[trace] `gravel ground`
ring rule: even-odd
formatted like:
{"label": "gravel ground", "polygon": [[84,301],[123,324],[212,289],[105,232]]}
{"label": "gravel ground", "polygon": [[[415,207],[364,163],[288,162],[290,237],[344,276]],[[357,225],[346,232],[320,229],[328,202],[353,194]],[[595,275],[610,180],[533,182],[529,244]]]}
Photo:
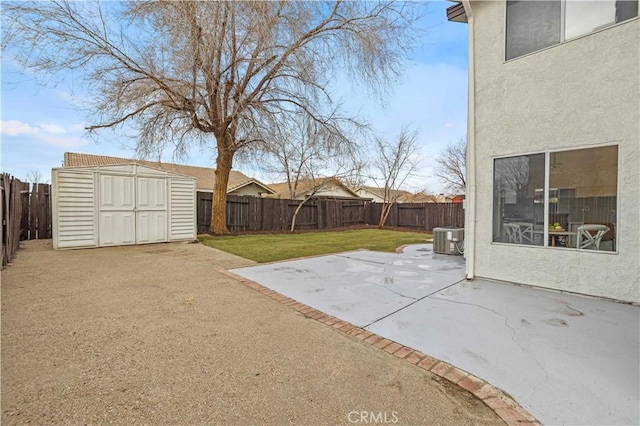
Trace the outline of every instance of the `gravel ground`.
{"label": "gravel ground", "polygon": [[250,265],[250,261],[196,244],[167,244],[82,250],[52,251],[50,241],[26,241],[13,264],[2,272],[1,386],[2,424],[149,424],[153,425],[232,424],[340,424],[381,422],[401,424],[504,424],[495,414],[473,396],[400,359],[303,316],[223,275],[217,270]]}

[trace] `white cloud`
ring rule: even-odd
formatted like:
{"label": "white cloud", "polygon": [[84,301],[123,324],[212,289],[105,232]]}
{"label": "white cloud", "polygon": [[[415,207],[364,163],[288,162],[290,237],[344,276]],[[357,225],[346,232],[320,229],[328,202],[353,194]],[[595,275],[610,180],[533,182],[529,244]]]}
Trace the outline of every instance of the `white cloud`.
{"label": "white cloud", "polygon": [[[64,126],[54,123],[42,124],[36,127],[17,120],[12,120],[4,121],[1,122],[1,131],[2,135],[11,136],[30,136],[34,139],[46,145],[61,148],[75,148],[87,144],[87,141],[83,140],[77,133],[78,124],[70,126],[71,131],[68,131]],[[69,136],[60,136],[67,134]]]}
{"label": "white cloud", "polygon": [[44,132],[52,134],[61,134],[66,133],[66,130],[61,126],[57,124],[41,124],[40,127]]}
{"label": "white cloud", "polygon": [[16,120],[10,120],[6,121],[2,120],[1,123],[1,134],[11,136],[29,135],[33,135],[39,133],[40,129],[36,127],[33,127],[26,123]]}

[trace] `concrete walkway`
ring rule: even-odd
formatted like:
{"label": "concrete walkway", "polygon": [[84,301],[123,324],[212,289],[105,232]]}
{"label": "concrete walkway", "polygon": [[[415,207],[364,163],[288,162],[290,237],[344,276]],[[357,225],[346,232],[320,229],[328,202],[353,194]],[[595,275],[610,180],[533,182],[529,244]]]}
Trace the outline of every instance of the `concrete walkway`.
{"label": "concrete walkway", "polygon": [[231,270],[236,274],[257,282],[293,299],[387,338],[447,362],[486,380],[509,393],[525,408],[545,424],[640,424],[640,307],[522,286],[478,280],[471,282],[464,280],[464,262],[462,258],[432,254],[430,245],[409,246],[400,254],[361,251]]}

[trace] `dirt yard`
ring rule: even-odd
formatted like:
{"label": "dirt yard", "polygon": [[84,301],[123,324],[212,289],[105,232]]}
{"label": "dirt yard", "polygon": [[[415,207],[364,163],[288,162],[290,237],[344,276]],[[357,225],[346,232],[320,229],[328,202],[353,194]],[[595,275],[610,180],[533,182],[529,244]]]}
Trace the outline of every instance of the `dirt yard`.
{"label": "dirt yard", "polygon": [[408,424],[504,424],[490,409],[467,393],[406,362],[300,314],[222,274],[217,270],[248,265],[252,262],[197,244],[169,244],[53,252],[49,241],[26,242],[12,265],[2,271],[1,295],[2,424],[174,424],[337,424],[362,423],[362,413],[386,414],[387,423]]}

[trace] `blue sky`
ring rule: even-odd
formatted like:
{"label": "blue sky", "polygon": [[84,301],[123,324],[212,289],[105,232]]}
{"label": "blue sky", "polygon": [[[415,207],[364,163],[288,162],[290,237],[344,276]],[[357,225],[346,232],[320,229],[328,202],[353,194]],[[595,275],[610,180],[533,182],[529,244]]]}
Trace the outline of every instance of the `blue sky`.
{"label": "blue sky", "polygon": [[[466,136],[467,68],[467,25],[447,22],[445,9],[453,4],[444,0],[429,4],[422,25],[426,31],[420,47],[415,53],[401,81],[391,90],[384,108],[374,100],[346,86],[340,89],[347,110],[357,112],[370,121],[381,135],[392,138],[404,126],[419,130],[422,160],[419,174],[406,182],[405,189],[414,191],[425,189],[430,192],[442,192],[441,183],[433,176],[434,158],[450,143]],[[87,123],[88,112],[82,110],[80,98],[85,95],[82,88],[74,84],[74,74],[69,73],[60,78],[51,78],[45,86],[37,83],[34,76],[22,73],[6,54],[2,56],[1,114],[1,170],[24,180],[30,171],[39,171],[45,181],[50,180],[51,168],[60,166],[66,151],[133,158],[135,142],[122,132],[102,131],[98,137],[86,135],[83,128]],[[166,152],[161,160],[201,166],[213,167],[215,152],[211,149],[204,151],[194,145],[186,158],[174,161],[171,152]],[[236,162],[233,167],[268,183],[272,180],[250,164]]]}

